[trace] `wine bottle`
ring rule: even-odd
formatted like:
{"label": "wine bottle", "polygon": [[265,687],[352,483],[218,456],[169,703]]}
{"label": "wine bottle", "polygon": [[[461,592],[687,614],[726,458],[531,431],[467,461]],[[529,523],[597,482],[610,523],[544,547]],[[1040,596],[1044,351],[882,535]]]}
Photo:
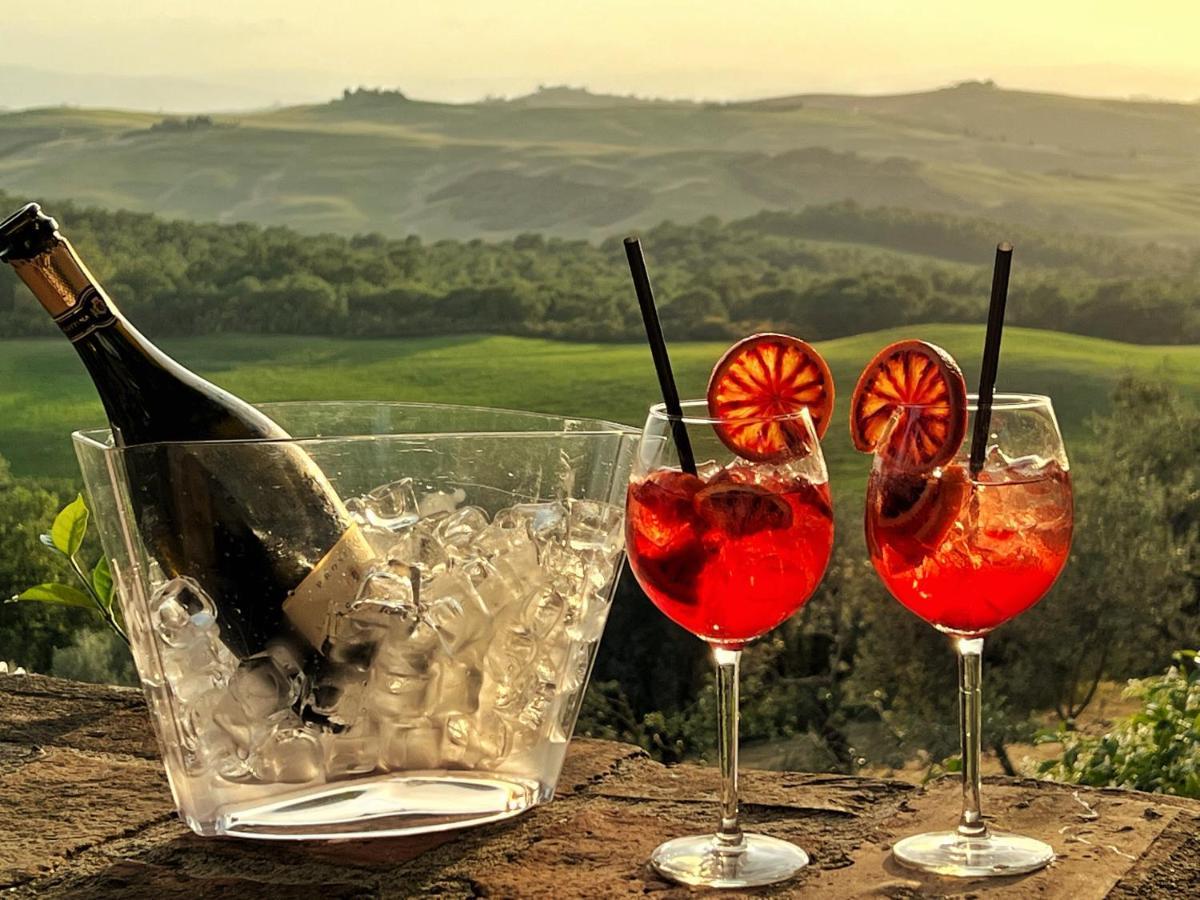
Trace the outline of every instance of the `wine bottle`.
{"label": "wine bottle", "polygon": [[239,659],[263,652],[273,640],[284,639],[309,661],[324,649],[335,611],[353,598],[373,553],[322,471],[279,425],[255,408],[190,371],[158,349],[126,320],[58,229],[57,223],[32,202],[0,223],[0,259],[10,264],[73,344],[97,388],[121,454],[142,542],[167,576],[191,576],[208,593],[216,607],[221,639]]}

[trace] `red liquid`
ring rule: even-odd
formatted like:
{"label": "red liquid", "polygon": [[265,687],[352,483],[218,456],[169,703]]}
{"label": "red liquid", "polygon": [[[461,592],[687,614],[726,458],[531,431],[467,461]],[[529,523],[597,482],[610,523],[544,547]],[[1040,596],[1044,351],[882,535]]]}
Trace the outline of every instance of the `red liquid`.
{"label": "red liquid", "polygon": [[1073,524],[1072,493],[1068,474],[1052,463],[1038,471],[1038,477],[1021,479],[1021,473],[1000,473],[1014,480],[997,480],[994,473],[985,473],[986,481],[970,481],[961,466],[950,466],[939,476],[873,472],[868,485],[866,535],[872,562],[888,590],[906,607],[942,631],[970,637],[982,635],[1033,605],[1046,593],[1062,569],[1069,553]]}
{"label": "red liquid", "polygon": [[826,483],[815,484],[802,477],[765,477],[762,468],[734,467],[719,472],[707,482],[676,470],[660,470],[630,485],[627,498],[626,547],[632,570],[646,593],[664,614],[690,632],[710,642],[733,649],[777,626],[808,601],[824,573],[832,549],[833,527],[830,494]]}

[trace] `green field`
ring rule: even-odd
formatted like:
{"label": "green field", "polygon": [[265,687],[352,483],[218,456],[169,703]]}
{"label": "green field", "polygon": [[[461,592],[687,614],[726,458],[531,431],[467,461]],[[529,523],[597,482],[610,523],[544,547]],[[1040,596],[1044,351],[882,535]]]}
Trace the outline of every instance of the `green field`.
{"label": "green field", "polygon": [[[464,336],[402,340],[358,340],[276,336],[224,335],[162,342],[165,349],[188,366],[249,400],[376,399],[464,403],[583,415],[639,424],[657,389],[648,352],[643,345],[580,344],[497,336]],[[1078,460],[1086,451],[1088,415],[1104,409],[1109,390],[1123,372],[1136,371],[1175,381],[1193,396],[1200,395],[1200,347],[1137,346],[1050,332],[1013,328],[1006,331],[999,388],[1052,394],[1071,450]],[[65,340],[12,340],[0,342],[0,451],[17,474],[77,478],[68,433],[75,428],[103,424],[102,410],[82,367]],[[839,417],[824,441],[834,479],[845,484],[864,475],[866,463],[851,449],[844,424],[848,397],[861,366],[884,344],[912,332],[884,331],[824,342],[818,345],[834,371],[839,393]],[[711,367],[724,347],[715,343],[681,343],[671,347],[681,393],[701,396]],[[947,347],[959,360],[972,384],[978,368],[982,327],[933,325],[919,328],[919,335]]]}

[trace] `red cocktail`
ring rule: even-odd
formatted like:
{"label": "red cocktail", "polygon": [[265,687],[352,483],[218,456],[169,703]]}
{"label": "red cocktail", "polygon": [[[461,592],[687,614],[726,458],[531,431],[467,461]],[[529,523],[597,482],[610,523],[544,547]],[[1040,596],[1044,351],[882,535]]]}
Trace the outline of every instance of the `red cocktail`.
{"label": "red cocktail", "polygon": [[712,643],[736,649],[778,625],[804,604],[820,581],[830,558],[833,534],[831,498],[827,483],[811,481],[805,474],[778,467],[768,472],[751,465],[733,465],[720,469],[705,480],[674,469],[659,469],[629,485],[626,525],[626,547],[632,567],[647,595],[665,615],[688,631]]}
{"label": "red cocktail", "polygon": [[981,636],[1036,603],[1051,586],[1068,559],[1073,523],[1072,494],[1069,474],[1055,461],[1035,467],[1027,463],[987,468],[972,480],[962,464],[952,464],[930,473],[889,472],[885,464],[872,473],[868,486],[866,535],[872,563],[888,589],[903,605],[942,631],[970,637]]}
{"label": "red cocktail", "polygon": [[[995,394],[981,406],[978,399],[967,394],[961,370],[946,352],[923,341],[905,340],[886,347],[864,368],[851,403],[851,435],[857,448],[875,454],[866,502],[866,536],[872,563],[895,599],[937,628],[952,635],[959,660],[960,739],[962,748],[963,810],[956,830],[913,835],[893,844],[892,854],[903,865],[939,874],[969,877],[1014,875],[1042,868],[1055,858],[1051,846],[1033,838],[991,831],[980,810],[981,659],[984,635],[1042,599],[1068,560],[1073,524],[1072,494],[1066,453],[1050,399],[1039,395]],[[969,430],[975,436],[970,445],[963,441]]]}
{"label": "red cocktail", "polygon": [[631,569],[651,601],[670,619],[711,644],[717,671],[718,760],[722,772],[720,821],[716,833],[675,838],[657,847],[650,863],[664,877],[684,884],[712,887],[753,887],[788,879],[809,862],[806,853],[789,841],[741,831],[737,805],[737,723],[739,659],[745,643],[768,632],[801,607],[817,588],[829,560],[833,536],[832,506],[820,441],[833,409],[833,381],[827,365],[809,344],[787,335],[761,334],[736,343],[714,367],[706,400],[683,403],[673,415],[663,405],[650,408],[627,497],[626,546]]}

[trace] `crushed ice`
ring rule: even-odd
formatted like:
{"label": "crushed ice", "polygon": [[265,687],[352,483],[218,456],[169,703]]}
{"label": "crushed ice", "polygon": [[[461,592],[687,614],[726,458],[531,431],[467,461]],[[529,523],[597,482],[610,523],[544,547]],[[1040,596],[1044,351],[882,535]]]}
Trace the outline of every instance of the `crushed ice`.
{"label": "crushed ice", "polygon": [[465,491],[437,492],[418,498],[413,482],[405,478],[348,501],[347,507],[379,557],[352,602],[335,614],[320,665],[306,671],[283,642],[239,662],[219,639],[216,607],[197,581],[180,577],[162,584],[150,602],[150,620],[180,728],[180,750],[189,775],[210,774],[230,782],[304,784],[392,770],[493,767],[543,741],[566,741],[608,611],[609,585],[622,544],[621,511],[611,505],[585,500],[516,504],[490,516],[481,508],[464,505]]}

